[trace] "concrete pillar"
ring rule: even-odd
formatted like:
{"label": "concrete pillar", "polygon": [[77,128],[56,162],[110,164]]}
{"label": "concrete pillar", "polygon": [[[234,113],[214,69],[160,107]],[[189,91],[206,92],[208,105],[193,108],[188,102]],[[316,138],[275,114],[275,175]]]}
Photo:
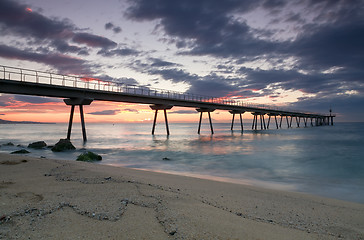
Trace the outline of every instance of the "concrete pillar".
{"label": "concrete pillar", "polygon": [[198,134],[200,134],[201,125],[202,119],[202,114],[205,112],[209,113],[208,114],[210,126],[211,132],[211,134],[214,134],[212,122],[211,118],[211,114],[210,113],[216,110],[214,109],[203,108],[199,108],[195,110],[198,112],[200,112],[200,116],[198,130]]}
{"label": "concrete pillar", "polygon": [[170,135],[169,127],[168,123],[167,114],[166,110],[170,110],[173,106],[174,105],[167,105],[157,104],[153,104],[155,105],[150,105],[150,108],[153,110],[155,110],[155,112],[153,124],[152,130],[152,134],[153,136],[155,132],[156,122],[157,118],[158,110],[163,110],[164,112],[164,116],[166,128],[167,135]]}
{"label": "concrete pillar", "polygon": [[84,117],[83,106],[84,105],[89,105],[92,103],[93,99],[81,98],[71,98],[69,99],[65,99],[63,100],[66,104],[67,105],[71,106],[71,109],[69,122],[67,135],[67,139],[69,139],[70,141],[71,135],[72,127],[74,112],[75,106],[77,105],[79,106],[81,122],[83,138],[83,141],[86,142],[87,140],[86,130]]}
{"label": "concrete pillar", "polygon": [[235,114],[239,114],[240,116],[240,122],[241,128],[241,132],[243,132],[243,127],[242,114],[246,112],[245,111],[231,110],[232,111],[228,111],[234,116],[232,116],[231,131],[233,130],[234,120]]}

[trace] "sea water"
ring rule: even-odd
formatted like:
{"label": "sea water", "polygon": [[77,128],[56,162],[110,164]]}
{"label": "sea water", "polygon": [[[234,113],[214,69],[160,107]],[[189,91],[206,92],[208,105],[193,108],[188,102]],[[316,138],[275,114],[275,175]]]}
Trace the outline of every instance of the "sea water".
{"label": "sea water", "polygon": [[[214,123],[215,134],[212,135],[208,125],[201,125],[201,135],[197,134],[197,123],[170,123],[171,136],[167,136],[164,124],[157,124],[155,135],[151,135],[152,123],[114,124],[86,124],[88,141],[84,144],[82,138],[82,134],[79,124],[74,123],[71,140],[78,150],[69,152],[55,153],[48,149],[42,150],[29,149],[30,156],[52,158],[68,160],[75,160],[79,154],[87,150],[100,154],[103,158],[101,164],[148,170],[251,185],[274,189],[302,192],[334,198],[364,203],[364,123],[337,123],[333,126],[308,127],[273,129],[253,131],[250,124],[244,125],[244,133],[240,131],[238,124],[235,126],[236,130],[230,132],[230,123]],[[37,141],[44,141],[49,145],[53,145],[61,138],[66,138],[67,124],[1,124],[0,129],[0,145],[12,142],[15,146],[1,146],[0,151],[8,153],[26,147],[29,143]]]}

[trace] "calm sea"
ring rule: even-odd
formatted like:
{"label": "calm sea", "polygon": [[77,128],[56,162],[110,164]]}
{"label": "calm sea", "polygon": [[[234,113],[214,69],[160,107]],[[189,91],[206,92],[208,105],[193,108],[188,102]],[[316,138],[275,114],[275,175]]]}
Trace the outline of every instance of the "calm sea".
{"label": "calm sea", "polygon": [[[83,144],[79,123],[75,123],[71,139],[77,150],[73,152],[61,153],[54,153],[49,150],[31,150],[31,156],[73,160],[86,149],[97,153],[103,156],[102,164],[149,170],[252,185],[275,189],[303,192],[340,199],[364,203],[364,123],[337,123],[333,126],[310,127],[273,129],[260,131],[252,131],[250,124],[245,125],[245,130],[242,135],[236,124],[237,130],[230,132],[230,123],[222,124],[214,123],[215,135],[210,134],[208,125],[203,125],[201,135],[197,135],[197,124],[184,123],[180,124],[170,124],[171,135],[167,138],[163,123],[157,125],[155,136],[150,135],[152,124],[87,124],[88,143]],[[1,146],[0,151],[8,153],[21,148],[17,144],[26,146],[32,142],[43,140],[49,145],[53,145],[61,138],[66,138],[67,124],[1,124],[0,129],[0,145],[12,141],[16,146]]]}

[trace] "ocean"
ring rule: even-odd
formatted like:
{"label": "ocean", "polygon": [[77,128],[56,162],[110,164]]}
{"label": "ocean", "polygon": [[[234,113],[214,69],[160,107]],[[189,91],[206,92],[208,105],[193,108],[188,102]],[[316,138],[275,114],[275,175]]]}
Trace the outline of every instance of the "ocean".
{"label": "ocean", "polygon": [[[48,149],[40,150],[30,150],[30,156],[52,158],[68,160],[75,160],[79,154],[87,150],[100,154],[104,159],[98,164],[102,164],[154,171],[250,185],[274,189],[306,193],[355,202],[364,203],[364,123],[336,123],[332,126],[289,128],[262,130],[255,131],[251,130],[251,123],[244,124],[244,134],[241,133],[238,124],[234,126],[236,130],[230,132],[230,123],[214,123],[215,134],[211,136],[208,124],[202,124],[200,136],[197,132],[198,123],[170,123],[170,129],[171,135],[167,137],[164,123],[157,124],[155,136],[151,135],[152,123],[114,124],[110,123],[106,124],[86,123],[88,141],[83,145],[80,123],[74,123],[71,140],[78,150],[69,152],[55,153]],[[49,145],[53,145],[61,138],[66,138],[67,124],[0,124],[0,152],[9,153],[22,148],[16,145],[26,146],[31,142],[44,141]],[[16,146],[4,146],[10,141]]]}

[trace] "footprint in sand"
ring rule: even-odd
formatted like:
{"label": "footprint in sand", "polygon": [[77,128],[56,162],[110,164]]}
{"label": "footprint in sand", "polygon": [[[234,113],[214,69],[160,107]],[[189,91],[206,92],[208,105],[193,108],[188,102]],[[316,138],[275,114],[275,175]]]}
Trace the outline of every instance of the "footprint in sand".
{"label": "footprint in sand", "polygon": [[1,181],[3,182],[0,182],[0,189],[1,189],[7,188],[11,185],[15,183],[10,181],[9,182],[5,181]]}
{"label": "footprint in sand", "polygon": [[6,160],[8,161],[4,161],[0,162],[0,164],[5,165],[15,165],[28,162],[27,160],[13,161],[12,161]]}
{"label": "footprint in sand", "polygon": [[44,197],[42,195],[33,193],[31,192],[20,192],[15,195],[16,197],[24,199],[26,201],[34,202],[34,203],[42,201]]}

